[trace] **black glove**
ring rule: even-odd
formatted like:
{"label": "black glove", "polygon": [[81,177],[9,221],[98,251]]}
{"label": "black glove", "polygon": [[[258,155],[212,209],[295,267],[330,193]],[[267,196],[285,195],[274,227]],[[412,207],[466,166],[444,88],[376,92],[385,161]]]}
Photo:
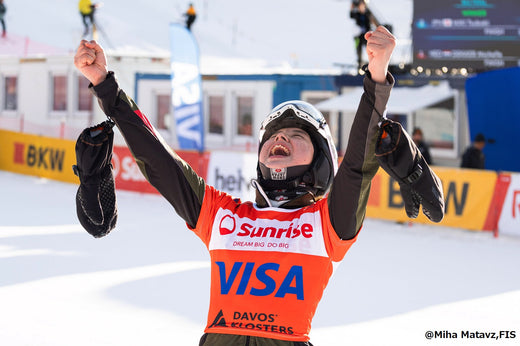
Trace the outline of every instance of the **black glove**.
{"label": "black glove", "polygon": [[76,196],[76,209],[78,218],[82,226],[92,235],[97,238],[107,235],[115,227],[117,219],[117,212],[114,180],[111,161],[112,157],[113,141],[114,134],[112,128],[115,124],[108,120],[100,124],[86,129],[80,134],[76,143],[75,152],[76,150],[77,165],[73,166],[74,173],[80,178],[80,184]]}
{"label": "black glove", "polygon": [[404,202],[407,215],[411,218],[416,218],[419,213],[420,205],[422,205],[423,212],[432,222],[440,222],[444,216],[444,200],[442,182],[431,169],[425,160],[413,141],[399,123],[385,118],[381,123],[375,151],[377,160],[383,169],[394,179],[399,183],[401,194]]}

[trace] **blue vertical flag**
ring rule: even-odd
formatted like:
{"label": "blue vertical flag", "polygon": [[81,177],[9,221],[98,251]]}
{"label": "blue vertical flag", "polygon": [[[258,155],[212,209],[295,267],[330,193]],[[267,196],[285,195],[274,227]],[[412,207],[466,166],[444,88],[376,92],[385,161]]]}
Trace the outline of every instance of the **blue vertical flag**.
{"label": "blue vertical flag", "polygon": [[171,95],[174,117],[175,117],[178,142],[181,149],[204,151],[204,129],[202,103],[202,89],[199,65],[199,49],[194,37],[182,24],[171,23],[170,26],[171,48],[172,94]]}

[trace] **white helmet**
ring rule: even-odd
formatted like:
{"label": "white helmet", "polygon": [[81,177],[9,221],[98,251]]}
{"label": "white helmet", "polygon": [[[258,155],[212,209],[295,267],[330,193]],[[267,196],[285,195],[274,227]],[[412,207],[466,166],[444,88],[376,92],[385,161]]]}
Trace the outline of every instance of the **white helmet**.
{"label": "white helmet", "polygon": [[270,138],[275,132],[283,128],[295,127],[305,130],[311,138],[314,148],[314,156],[310,165],[306,166],[302,170],[301,166],[287,168],[288,172],[284,180],[276,180],[268,173],[269,169],[259,162],[257,166],[258,181],[266,192],[274,190],[284,189],[289,190],[300,189],[313,193],[315,197],[324,196],[328,191],[338,168],[338,156],[329,127],[322,113],[309,103],[297,100],[282,103],[275,107],[262,123],[259,135],[259,153],[266,140]]}

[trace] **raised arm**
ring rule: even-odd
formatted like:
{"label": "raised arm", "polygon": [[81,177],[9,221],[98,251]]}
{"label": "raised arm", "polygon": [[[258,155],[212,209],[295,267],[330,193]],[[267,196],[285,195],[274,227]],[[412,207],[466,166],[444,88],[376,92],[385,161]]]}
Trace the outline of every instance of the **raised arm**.
{"label": "raised arm", "polygon": [[361,226],[365,216],[371,181],[379,166],[375,157],[375,144],[378,131],[378,124],[383,116],[394,80],[388,72],[388,67],[391,55],[396,43],[392,34],[385,28],[381,26],[374,31],[366,34],[367,42],[367,51],[369,59],[368,72],[363,84],[364,91],[351,129],[346,153],[335,177],[328,199],[329,212],[332,224],[341,239],[350,239],[355,237]]}
{"label": "raised arm", "polygon": [[82,40],[78,49],[74,60],[76,68],[93,84],[89,87],[97,98],[102,109],[117,125],[133,155],[141,171],[149,182],[170,202],[177,212],[191,227],[195,227],[199,216],[205,189],[205,181],[166,144],[162,138],[138,108],[134,101],[121,90],[113,73],[108,71],[107,61],[102,47],[94,41],[88,41]]}

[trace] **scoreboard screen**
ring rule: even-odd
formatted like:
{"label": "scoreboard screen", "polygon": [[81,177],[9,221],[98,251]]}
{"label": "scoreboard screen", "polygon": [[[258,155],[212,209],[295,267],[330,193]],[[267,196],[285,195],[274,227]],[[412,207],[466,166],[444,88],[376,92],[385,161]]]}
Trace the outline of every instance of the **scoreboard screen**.
{"label": "scoreboard screen", "polygon": [[412,33],[413,47],[413,67],[421,66],[427,68],[465,68],[469,71],[482,71],[510,67],[520,66],[520,0],[436,0],[432,1],[414,0]]}

